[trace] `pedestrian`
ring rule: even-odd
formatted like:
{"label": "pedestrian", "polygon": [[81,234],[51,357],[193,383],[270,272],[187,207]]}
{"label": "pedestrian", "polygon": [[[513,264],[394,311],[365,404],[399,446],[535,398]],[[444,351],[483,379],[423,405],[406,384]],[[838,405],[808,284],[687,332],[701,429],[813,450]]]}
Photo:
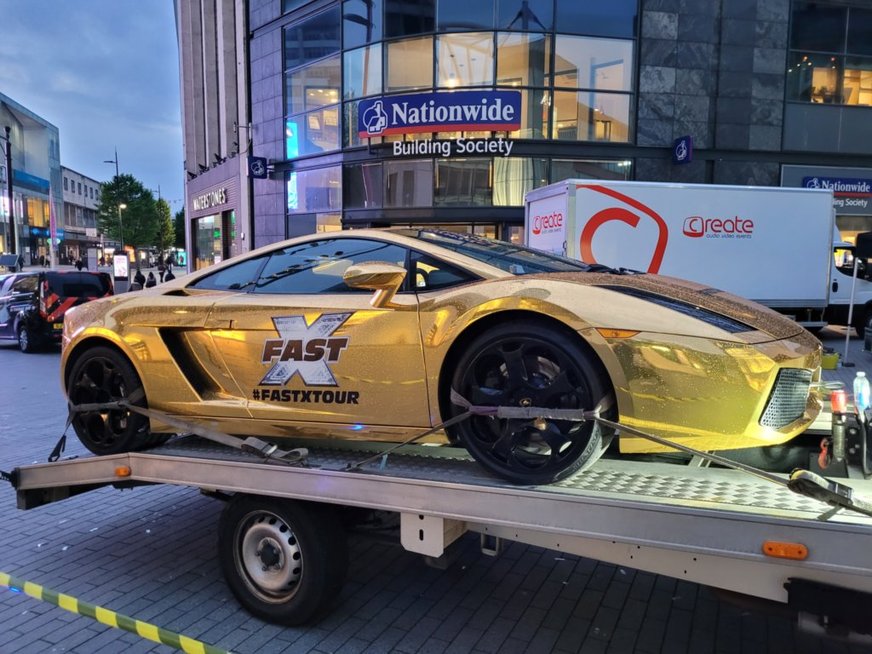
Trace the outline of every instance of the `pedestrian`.
{"label": "pedestrian", "polygon": [[140,288],[144,287],[145,283],[146,283],[146,279],[142,272],[140,268],[138,268],[134,277],[134,282],[139,284]]}
{"label": "pedestrian", "polygon": [[148,288],[156,286],[157,282],[153,272],[149,271],[144,287]]}
{"label": "pedestrian", "polygon": [[172,280],[175,279],[175,275],[173,273],[171,269],[168,269],[164,277],[163,281],[167,281],[167,282]]}
{"label": "pedestrian", "polygon": [[81,259],[82,258],[76,259],[75,266],[78,271],[80,271],[83,269],[84,265]]}
{"label": "pedestrian", "polygon": [[45,259],[44,255],[41,254],[38,259],[38,260],[40,267],[44,267],[45,263]]}
{"label": "pedestrian", "polygon": [[17,266],[18,272],[22,272],[24,269],[24,260],[23,255],[19,252],[17,259]]}
{"label": "pedestrian", "polygon": [[162,257],[158,266],[158,270],[160,278],[160,282],[164,282],[164,277],[166,270],[166,268],[163,262],[163,261]]}

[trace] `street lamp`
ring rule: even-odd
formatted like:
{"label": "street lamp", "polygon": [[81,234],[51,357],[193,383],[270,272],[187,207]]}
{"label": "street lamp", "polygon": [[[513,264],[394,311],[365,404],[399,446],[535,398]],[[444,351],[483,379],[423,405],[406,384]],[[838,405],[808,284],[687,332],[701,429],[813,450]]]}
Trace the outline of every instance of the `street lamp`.
{"label": "street lamp", "polygon": [[123,226],[122,214],[122,210],[126,209],[127,205],[124,203],[120,203],[118,206],[119,228],[121,247],[122,252],[126,257],[126,253],[124,249]]}
{"label": "street lamp", "polygon": [[116,173],[115,178],[119,177],[119,166],[117,152],[117,146],[115,149],[115,156],[113,160],[104,160],[104,163],[108,163],[113,164],[115,165]]}

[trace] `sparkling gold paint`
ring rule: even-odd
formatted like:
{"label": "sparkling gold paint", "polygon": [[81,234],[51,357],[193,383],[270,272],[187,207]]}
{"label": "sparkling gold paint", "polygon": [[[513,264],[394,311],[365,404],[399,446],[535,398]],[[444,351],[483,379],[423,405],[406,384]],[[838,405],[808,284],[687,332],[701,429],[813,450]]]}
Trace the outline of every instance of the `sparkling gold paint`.
{"label": "sparkling gold paint", "polygon": [[[780,368],[804,368],[819,378],[820,344],[795,323],[763,307],[699,285],[650,275],[583,273],[516,276],[418,240],[380,229],[333,233],[330,238],[375,238],[409,246],[470,271],[483,281],[439,291],[396,294],[385,307],[372,306],[373,293],[306,295],[263,295],[234,292],[184,290],[200,277],[241,261],[237,258],[151,289],[85,304],[67,313],[64,325],[62,370],[68,373],[72,359],[90,346],[111,343],[129,358],[140,376],[151,408],[205,421],[228,433],[272,437],[310,437],[397,441],[441,421],[440,396],[454,372],[452,346],[483,320],[516,320],[521,312],[560,324],[577,333],[601,360],[614,388],[622,423],[703,449],[719,450],[785,442],[803,430],[820,410],[816,399],[810,399],[804,418],[778,431],[757,424]],[[348,339],[348,346],[330,367],[338,385],[327,390],[359,393],[358,403],[330,404],[254,400],[254,391],[271,365],[261,362],[265,340],[278,338],[272,319],[279,316],[303,316],[311,325],[320,315],[352,313],[334,334]],[[688,302],[753,326],[753,330],[734,334],[650,302],[610,290],[605,285],[640,289]],[[622,452],[653,452],[662,448],[646,441],[621,437]],[[302,393],[310,389],[297,374],[276,390]],[[249,253],[245,258],[323,236],[313,235]],[[172,355],[169,342],[182,350],[185,362]],[[171,430],[153,422],[154,431]]]}

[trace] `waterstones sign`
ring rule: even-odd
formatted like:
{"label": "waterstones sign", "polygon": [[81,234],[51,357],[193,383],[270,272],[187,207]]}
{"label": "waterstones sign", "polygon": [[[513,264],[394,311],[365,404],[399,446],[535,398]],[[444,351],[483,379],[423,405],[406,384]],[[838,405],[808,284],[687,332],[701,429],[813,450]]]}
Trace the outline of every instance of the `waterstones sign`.
{"label": "waterstones sign", "polygon": [[517,91],[458,91],[424,93],[377,98],[361,101],[358,110],[358,130],[360,138],[366,138],[396,134],[426,133],[466,131],[512,131],[520,128],[521,112],[521,93]]}

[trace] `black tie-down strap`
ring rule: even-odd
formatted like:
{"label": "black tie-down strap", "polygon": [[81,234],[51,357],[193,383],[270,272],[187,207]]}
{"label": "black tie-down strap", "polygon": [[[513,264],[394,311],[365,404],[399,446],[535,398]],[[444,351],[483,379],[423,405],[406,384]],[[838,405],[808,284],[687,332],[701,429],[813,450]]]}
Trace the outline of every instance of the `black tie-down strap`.
{"label": "black tie-down strap", "polygon": [[131,400],[119,400],[111,403],[69,405],[70,414],[115,410],[126,410],[136,413],[178,429],[180,433],[189,433],[223,445],[259,456],[264,459],[290,465],[307,466],[308,452],[307,448],[297,448],[290,450],[284,450],[272,443],[253,437],[242,438],[233,436],[197,422],[189,421],[167,413],[131,404]]}
{"label": "black tie-down strap", "polygon": [[605,427],[649,440],[658,444],[676,449],[726,467],[742,471],[762,479],[785,487],[796,493],[828,504],[836,510],[845,508],[872,517],[872,503],[856,494],[853,489],[806,470],[797,469],[787,478],[708,452],[703,451],[624,425],[601,416],[613,405],[614,397],[608,396],[592,410],[572,409],[555,409],[540,407],[492,406],[474,405],[452,388],[450,397],[452,402],[465,410],[465,415],[491,416],[504,419],[522,419],[535,420],[544,419],[574,421],[594,421]]}

